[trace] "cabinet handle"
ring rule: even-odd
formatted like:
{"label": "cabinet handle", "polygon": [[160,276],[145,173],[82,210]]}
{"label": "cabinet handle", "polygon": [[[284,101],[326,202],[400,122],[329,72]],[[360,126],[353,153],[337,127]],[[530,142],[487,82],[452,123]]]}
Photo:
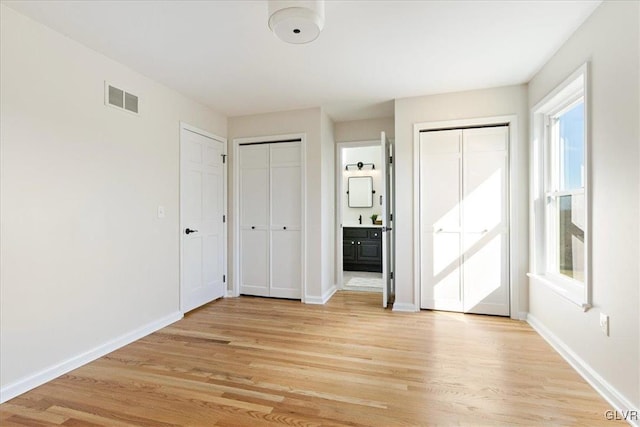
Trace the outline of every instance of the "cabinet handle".
{"label": "cabinet handle", "polygon": [[284,225],[283,230],[286,230],[288,228],[285,226]]}
{"label": "cabinet handle", "polygon": [[251,226],[251,229],[255,229],[255,226]]}
{"label": "cabinet handle", "polygon": [[362,244],[360,243],[362,242],[357,242],[358,245]]}
{"label": "cabinet handle", "polygon": [[354,245],[354,241],[351,241],[351,244]]}

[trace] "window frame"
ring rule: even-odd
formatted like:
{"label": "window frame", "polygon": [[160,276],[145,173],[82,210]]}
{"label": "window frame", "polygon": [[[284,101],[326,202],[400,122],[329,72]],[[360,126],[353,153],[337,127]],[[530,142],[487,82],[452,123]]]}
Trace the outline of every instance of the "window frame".
{"label": "window frame", "polygon": [[[554,89],[531,109],[532,138],[531,143],[531,184],[530,271],[529,275],[534,283],[541,283],[580,307],[585,311],[592,307],[592,298],[590,274],[591,235],[589,186],[590,166],[589,158],[590,150],[590,116],[588,83],[589,79],[589,64],[585,63]],[[564,275],[549,267],[558,262],[557,231],[559,220],[556,210],[560,196],[584,194],[584,282]],[[553,179],[560,174],[558,147],[552,147],[554,126],[551,121],[578,104],[581,99],[584,104],[584,165],[582,189],[560,190],[560,179]]]}

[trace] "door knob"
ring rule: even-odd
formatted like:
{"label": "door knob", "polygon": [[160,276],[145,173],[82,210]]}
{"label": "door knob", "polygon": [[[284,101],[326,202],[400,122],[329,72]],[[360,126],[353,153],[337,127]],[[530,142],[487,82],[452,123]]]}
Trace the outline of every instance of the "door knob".
{"label": "door knob", "polygon": [[189,235],[187,234],[198,232],[198,230],[187,228],[185,230],[185,234]]}

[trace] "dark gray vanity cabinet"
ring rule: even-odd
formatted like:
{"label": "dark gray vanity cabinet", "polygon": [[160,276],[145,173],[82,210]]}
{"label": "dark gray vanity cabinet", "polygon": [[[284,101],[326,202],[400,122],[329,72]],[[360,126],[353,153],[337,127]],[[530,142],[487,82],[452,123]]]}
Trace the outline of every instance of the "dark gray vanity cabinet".
{"label": "dark gray vanity cabinet", "polygon": [[381,229],[374,227],[343,227],[343,269],[347,271],[359,271],[382,272],[382,254]]}

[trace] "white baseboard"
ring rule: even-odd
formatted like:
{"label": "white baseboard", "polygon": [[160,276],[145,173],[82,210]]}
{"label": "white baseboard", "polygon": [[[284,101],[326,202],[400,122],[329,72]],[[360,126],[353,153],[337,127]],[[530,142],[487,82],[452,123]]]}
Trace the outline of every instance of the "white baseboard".
{"label": "white baseboard", "polygon": [[169,325],[181,319],[184,315],[180,312],[175,312],[168,315],[109,341],[83,353],[72,357],[62,362],[44,369],[0,388],[0,403],[3,403],[17,396],[43,384],[71,371],[152,333]]}
{"label": "white baseboard", "polygon": [[515,317],[512,317],[513,319],[523,321],[527,321],[528,317],[528,312],[518,312]]}
{"label": "white baseboard", "polygon": [[333,285],[320,297],[306,295],[305,300],[305,304],[315,304],[322,305],[326,304],[335,293],[337,290],[337,286]]}
{"label": "white baseboard", "polygon": [[416,306],[415,304],[407,303],[402,303],[394,302],[392,311],[397,312],[418,312],[419,310]]}
{"label": "white baseboard", "polygon": [[[568,346],[533,315],[528,314],[527,321],[536,332],[541,336],[572,366],[608,403],[612,405],[612,409],[618,411],[617,416],[621,418],[626,414],[635,411],[636,418],[640,418],[640,408],[634,408],[634,405],[627,399],[615,388],[603,378],[578,355],[572,350]],[[640,427],[640,419],[627,419],[626,421],[631,425],[636,427]]]}

